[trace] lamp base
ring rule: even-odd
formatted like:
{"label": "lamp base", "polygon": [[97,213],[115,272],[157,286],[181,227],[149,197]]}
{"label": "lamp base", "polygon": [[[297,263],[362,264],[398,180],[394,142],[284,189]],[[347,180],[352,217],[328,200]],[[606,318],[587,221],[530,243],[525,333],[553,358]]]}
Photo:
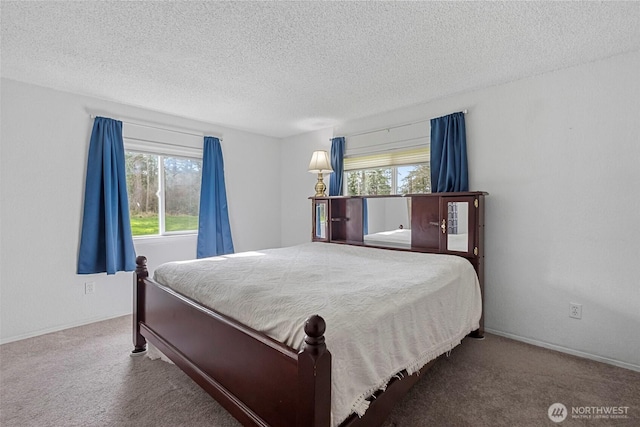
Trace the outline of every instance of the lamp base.
{"label": "lamp base", "polygon": [[318,180],[315,186],[315,190],[316,192],[315,197],[327,197],[326,192],[325,194],[326,186],[323,180],[323,174],[319,172],[318,176]]}

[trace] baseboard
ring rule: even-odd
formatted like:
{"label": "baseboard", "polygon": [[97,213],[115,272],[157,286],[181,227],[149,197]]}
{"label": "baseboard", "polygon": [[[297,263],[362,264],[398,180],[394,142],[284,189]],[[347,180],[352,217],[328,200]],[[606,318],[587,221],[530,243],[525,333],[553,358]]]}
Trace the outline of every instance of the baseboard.
{"label": "baseboard", "polygon": [[47,334],[56,332],[67,329],[86,325],[98,322],[112,319],[132,314],[131,311],[123,313],[105,317],[94,318],[68,324],[56,326],[56,327],[44,329],[15,336],[4,339],[0,339],[0,345],[35,337]]}
{"label": "baseboard", "polygon": [[575,356],[600,362],[635,371],[640,372],[640,366],[633,364],[612,359],[580,351],[549,343],[504,332],[495,330],[489,328],[485,328],[485,332],[523,342],[533,345],[569,354]]}

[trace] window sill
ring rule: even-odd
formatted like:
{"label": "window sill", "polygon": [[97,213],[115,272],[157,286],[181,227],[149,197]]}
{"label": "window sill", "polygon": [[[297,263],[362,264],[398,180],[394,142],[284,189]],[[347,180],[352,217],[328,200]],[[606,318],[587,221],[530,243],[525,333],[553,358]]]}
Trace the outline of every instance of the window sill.
{"label": "window sill", "polygon": [[159,235],[133,236],[134,243],[147,243],[160,242],[168,240],[181,239],[189,239],[197,237],[197,233],[182,233]]}

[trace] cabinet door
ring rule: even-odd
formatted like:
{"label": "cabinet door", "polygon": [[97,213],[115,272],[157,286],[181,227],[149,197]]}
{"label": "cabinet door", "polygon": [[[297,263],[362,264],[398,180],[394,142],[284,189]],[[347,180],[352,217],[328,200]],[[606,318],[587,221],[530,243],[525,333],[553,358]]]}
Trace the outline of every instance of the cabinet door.
{"label": "cabinet door", "polygon": [[415,248],[422,248],[432,252],[439,252],[442,245],[443,238],[440,232],[441,206],[440,201],[440,197],[428,195],[423,196],[416,196],[411,198],[411,246]]}
{"label": "cabinet door", "polygon": [[473,196],[464,196],[458,197],[454,196],[452,197],[442,197],[440,208],[440,233],[441,251],[466,256],[471,256],[478,255],[476,229],[477,231],[477,219],[478,199]]}
{"label": "cabinet door", "polygon": [[329,241],[329,221],[328,200],[313,200],[312,203],[313,208],[312,221],[312,241]]}

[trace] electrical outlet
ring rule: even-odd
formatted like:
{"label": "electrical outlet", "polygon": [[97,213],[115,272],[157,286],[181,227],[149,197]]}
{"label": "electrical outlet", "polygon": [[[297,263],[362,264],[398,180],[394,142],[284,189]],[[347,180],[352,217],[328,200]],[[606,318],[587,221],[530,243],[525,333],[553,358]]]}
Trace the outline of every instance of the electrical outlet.
{"label": "electrical outlet", "polygon": [[95,282],[85,282],[85,294],[91,294],[95,292]]}
{"label": "electrical outlet", "polygon": [[569,317],[577,319],[581,319],[582,317],[582,304],[570,303],[570,308]]}

